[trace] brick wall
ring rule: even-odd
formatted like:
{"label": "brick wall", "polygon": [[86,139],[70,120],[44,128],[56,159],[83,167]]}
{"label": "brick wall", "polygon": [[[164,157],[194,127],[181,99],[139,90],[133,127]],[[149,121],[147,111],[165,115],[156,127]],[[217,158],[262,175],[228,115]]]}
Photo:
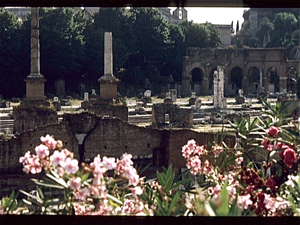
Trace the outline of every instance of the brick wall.
{"label": "brick wall", "polygon": [[[186,144],[188,140],[193,139],[200,145],[206,145],[214,140],[214,134],[206,133],[201,133],[188,129],[154,129],[135,126],[116,118],[101,118],[95,115],[88,113],[74,114],[66,115],[65,119],[59,124],[46,125],[23,133],[19,136],[6,141],[0,141],[0,172],[2,176],[0,176],[0,188],[6,191],[16,189],[20,189],[25,182],[20,181],[26,174],[22,172],[22,166],[19,162],[19,158],[28,151],[35,153],[34,149],[37,145],[41,144],[40,137],[49,134],[58,140],[62,140],[64,147],[73,152],[76,159],[81,160],[86,159],[90,161],[99,154],[101,157],[108,156],[120,158],[121,155],[126,152],[136,157],[136,162],[143,163],[140,165],[145,165],[152,161],[155,167],[159,169],[163,166],[167,167],[172,162],[173,168],[177,168],[176,171],[185,166],[185,161],[181,154],[182,146]],[[235,142],[233,137],[228,136],[224,139],[228,146],[233,147]],[[74,135],[80,133],[86,133],[81,146]],[[10,179],[18,179],[13,181]],[[79,155],[79,148],[81,152]]]}

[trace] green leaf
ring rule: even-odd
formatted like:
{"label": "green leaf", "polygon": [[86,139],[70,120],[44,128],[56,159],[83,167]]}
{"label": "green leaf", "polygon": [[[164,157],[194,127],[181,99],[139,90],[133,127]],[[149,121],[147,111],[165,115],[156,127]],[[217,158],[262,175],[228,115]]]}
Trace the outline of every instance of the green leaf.
{"label": "green leaf", "polygon": [[46,172],[46,176],[50,178],[51,179],[65,188],[68,188],[68,186],[66,182],[61,178],[56,178],[56,177],[51,175],[47,173]]}
{"label": "green leaf", "polygon": [[32,179],[33,182],[38,185],[51,188],[64,189],[66,188],[63,187],[58,185],[46,183],[44,181],[35,179]]}
{"label": "green leaf", "polygon": [[204,205],[205,209],[209,216],[216,216],[216,215],[212,207],[212,204],[209,202],[205,202]]}
{"label": "green leaf", "polygon": [[218,200],[217,201],[217,205],[219,206],[216,210],[218,216],[228,216],[229,214],[229,203],[230,199],[227,188],[227,184],[226,184],[222,187],[221,192],[221,193]]}
{"label": "green leaf", "polygon": [[170,164],[167,171],[166,176],[165,174],[165,179],[167,179],[171,176],[173,171],[172,170],[172,164]]}
{"label": "green leaf", "polygon": [[157,177],[160,184],[164,186],[165,182],[164,175],[163,173],[159,173],[157,170]]}
{"label": "green leaf", "polygon": [[120,200],[109,194],[107,194],[107,197],[120,205],[124,204],[120,201]]}
{"label": "green leaf", "polygon": [[176,175],[173,174],[168,175],[170,176],[166,176],[165,180],[166,178],[166,181],[164,187],[165,189],[165,193],[167,193],[171,188],[174,180],[174,176]]}
{"label": "green leaf", "polygon": [[168,212],[167,212],[169,216],[171,213],[171,212],[175,206],[175,205],[177,202],[177,201],[179,198],[180,197],[178,192],[176,192],[172,199],[172,201],[170,205],[169,206]]}

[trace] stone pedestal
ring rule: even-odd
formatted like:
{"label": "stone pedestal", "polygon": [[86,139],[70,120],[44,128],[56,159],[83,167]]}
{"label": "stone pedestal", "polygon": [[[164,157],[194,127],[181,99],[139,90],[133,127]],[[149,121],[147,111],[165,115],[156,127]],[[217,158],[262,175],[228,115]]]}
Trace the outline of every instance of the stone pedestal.
{"label": "stone pedestal", "polygon": [[110,99],[116,99],[117,97],[117,83],[120,81],[115,76],[111,75],[104,75],[98,80],[100,83],[100,98],[103,99],[109,100]]}
{"label": "stone pedestal", "polygon": [[30,74],[24,81],[26,82],[26,99],[29,100],[43,100],[45,99],[44,92],[44,84],[46,80],[46,79],[43,78],[43,76],[32,77]]}

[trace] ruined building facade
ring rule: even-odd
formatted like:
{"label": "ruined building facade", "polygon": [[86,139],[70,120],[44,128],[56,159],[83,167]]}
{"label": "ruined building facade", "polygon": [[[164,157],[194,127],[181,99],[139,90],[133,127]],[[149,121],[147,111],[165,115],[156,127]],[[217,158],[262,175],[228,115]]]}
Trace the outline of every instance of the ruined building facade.
{"label": "ruined building facade", "polygon": [[195,91],[197,95],[213,95],[213,75],[218,66],[224,66],[225,83],[224,90],[226,96],[235,96],[240,88],[247,94],[257,94],[262,91],[273,93],[280,92],[284,90],[290,91],[295,91],[295,79],[300,67],[300,61],[296,60],[287,60],[287,53],[285,48],[243,48],[230,47],[226,48],[209,49],[203,48],[188,48],[183,62],[181,97],[190,96],[191,92]]}

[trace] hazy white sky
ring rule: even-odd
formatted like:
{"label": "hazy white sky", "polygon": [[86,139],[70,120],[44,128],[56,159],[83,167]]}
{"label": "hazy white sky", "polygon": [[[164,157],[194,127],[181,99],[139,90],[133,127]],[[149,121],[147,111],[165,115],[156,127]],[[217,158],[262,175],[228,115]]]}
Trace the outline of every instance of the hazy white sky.
{"label": "hazy white sky", "polygon": [[186,7],[186,8],[188,12],[188,20],[192,20],[197,23],[202,23],[209,22],[213,24],[231,24],[232,20],[234,23],[234,30],[236,27],[237,20],[239,20],[240,29],[244,19],[243,19],[242,15],[244,10],[248,10],[250,8],[231,8],[221,7],[223,8],[217,7]]}

